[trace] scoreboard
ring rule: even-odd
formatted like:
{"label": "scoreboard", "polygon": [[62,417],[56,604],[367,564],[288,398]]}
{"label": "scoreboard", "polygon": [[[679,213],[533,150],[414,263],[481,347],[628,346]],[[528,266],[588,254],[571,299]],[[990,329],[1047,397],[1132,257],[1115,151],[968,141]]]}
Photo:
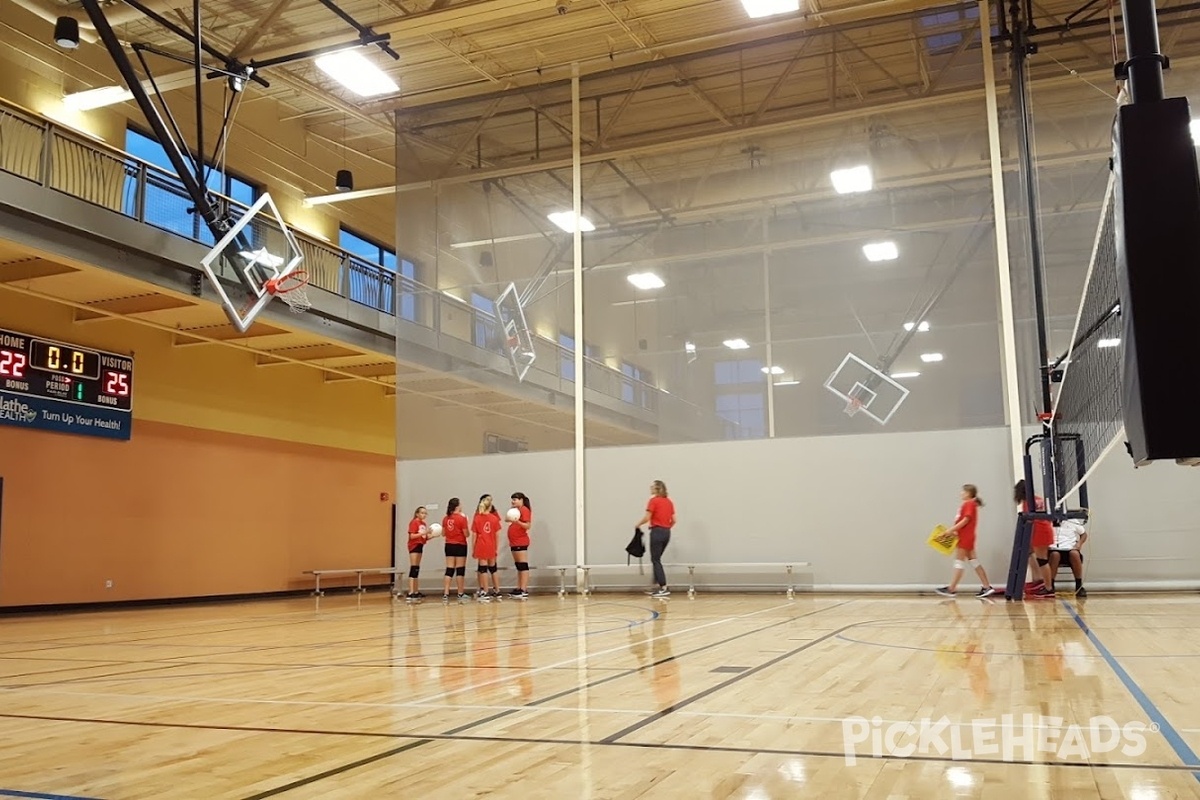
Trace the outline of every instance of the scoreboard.
{"label": "scoreboard", "polygon": [[133,360],[130,356],[105,352],[0,328],[0,423],[64,432],[124,439],[130,438],[133,385]]}

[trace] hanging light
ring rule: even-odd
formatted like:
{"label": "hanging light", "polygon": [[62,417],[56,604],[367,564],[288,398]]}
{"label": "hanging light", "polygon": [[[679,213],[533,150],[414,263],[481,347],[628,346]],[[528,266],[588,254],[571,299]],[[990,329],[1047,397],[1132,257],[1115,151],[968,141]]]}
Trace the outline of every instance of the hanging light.
{"label": "hanging light", "polygon": [[342,192],[348,192],[353,190],[353,177],[352,172],[348,169],[342,169],[337,171],[335,185],[336,190]]}
{"label": "hanging light", "polygon": [[68,16],[57,17],[54,29],[54,41],[61,48],[70,50],[78,48],[80,43],[78,22],[75,18]]}

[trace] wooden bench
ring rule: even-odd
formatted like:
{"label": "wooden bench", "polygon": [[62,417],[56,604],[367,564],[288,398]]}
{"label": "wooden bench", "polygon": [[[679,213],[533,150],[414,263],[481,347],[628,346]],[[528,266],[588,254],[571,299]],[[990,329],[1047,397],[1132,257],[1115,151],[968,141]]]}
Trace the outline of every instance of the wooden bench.
{"label": "wooden bench", "polygon": [[[692,562],[664,564],[665,569],[687,569],[689,577],[688,584],[688,597],[695,597],[695,573],[697,569],[715,569],[728,572],[748,569],[783,570],[788,598],[793,598],[795,591],[794,573],[796,568],[810,568],[812,563],[795,561],[790,563],[768,562],[730,563],[708,563]],[[566,595],[566,571],[572,569],[581,570],[584,575],[582,594],[587,595],[591,593],[590,575],[594,571],[626,571],[637,568],[640,574],[645,575],[650,568],[648,564],[640,562],[624,564],[558,565],[548,565],[545,569],[559,570],[560,584],[558,593],[560,597]]]}
{"label": "wooden bench", "polygon": [[321,589],[321,581],[323,577],[329,577],[353,575],[357,575],[357,584],[354,590],[357,594],[366,591],[361,582],[364,574],[377,575],[388,575],[393,578],[392,585],[394,589],[396,575],[402,573],[407,574],[408,566],[402,567],[333,569],[305,570],[303,574],[315,576],[315,587],[312,595],[323,597],[324,593]]}

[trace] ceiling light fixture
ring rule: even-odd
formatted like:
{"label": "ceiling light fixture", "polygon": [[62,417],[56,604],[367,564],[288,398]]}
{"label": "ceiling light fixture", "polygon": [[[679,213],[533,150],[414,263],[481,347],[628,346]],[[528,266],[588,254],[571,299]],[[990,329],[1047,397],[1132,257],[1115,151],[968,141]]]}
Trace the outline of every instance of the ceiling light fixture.
{"label": "ceiling light fixture", "polygon": [[735,350],[741,350],[748,349],[750,346],[744,339],[740,338],[725,340],[723,343],[727,348]]}
{"label": "ceiling light fixture", "polygon": [[399,86],[386,74],[356,49],[346,49],[319,56],[315,61],[316,66],[327,75],[351,91],[361,96],[368,97],[397,93]]}
{"label": "ceiling light fixture", "polygon": [[885,241],[864,244],[862,250],[868,261],[875,262],[894,260],[898,257],[898,249],[895,243],[891,241]]}
{"label": "ceiling light fixture", "polygon": [[800,384],[800,380],[787,380],[783,381],[776,381],[773,385],[776,387],[780,387],[795,386]]}
{"label": "ceiling light fixture", "polygon": [[741,0],[748,16],[753,19],[794,12],[799,10],[799,0]]}
{"label": "ceiling light fixture", "polygon": [[918,332],[928,332],[930,329],[930,325],[928,321],[922,321],[918,324],[911,322],[904,323],[903,327],[906,332],[911,332],[915,327]]}
{"label": "ceiling light fixture", "polygon": [[889,377],[896,379],[905,379],[919,377],[921,372],[915,371],[911,371],[909,372],[902,372],[892,373]]}
{"label": "ceiling light fixture", "polygon": [[[573,211],[563,211],[552,213],[548,215],[548,219],[565,232],[571,233],[575,232],[575,216]],[[584,216],[580,216],[578,226],[580,231],[585,232],[595,231],[595,225]]]}
{"label": "ceiling light fixture", "polygon": [[65,95],[63,99],[64,105],[78,111],[86,111],[111,105],[132,99],[134,95],[126,89],[118,86],[106,86]]}
{"label": "ceiling light fixture", "polygon": [[778,375],[782,375],[785,371],[782,367],[778,366],[773,366],[767,367],[765,366],[760,369],[765,374]]}
{"label": "ceiling light fixture", "polygon": [[632,285],[641,290],[649,290],[663,288],[666,284],[659,276],[651,272],[637,273],[628,275],[627,279]]}
{"label": "ceiling light fixture", "polygon": [[337,170],[335,182],[335,189],[340,192],[348,192],[353,190],[353,176],[351,171],[347,169]]}
{"label": "ceiling light fixture", "polygon": [[830,178],[836,192],[840,194],[849,194],[870,191],[873,187],[873,177],[870,167],[866,165],[861,165],[855,167],[835,170],[830,173]]}
{"label": "ceiling light fixture", "polygon": [[1097,348],[1110,348],[1119,346],[1121,341],[1120,338],[1103,338],[1098,341]]}
{"label": "ceiling light fixture", "polygon": [[942,353],[925,353],[920,356],[921,360],[926,363],[934,363],[943,361],[944,357]]}
{"label": "ceiling light fixture", "polygon": [[68,16],[62,16],[57,18],[54,29],[54,41],[61,48],[71,50],[78,48],[80,43],[78,22],[75,18]]}

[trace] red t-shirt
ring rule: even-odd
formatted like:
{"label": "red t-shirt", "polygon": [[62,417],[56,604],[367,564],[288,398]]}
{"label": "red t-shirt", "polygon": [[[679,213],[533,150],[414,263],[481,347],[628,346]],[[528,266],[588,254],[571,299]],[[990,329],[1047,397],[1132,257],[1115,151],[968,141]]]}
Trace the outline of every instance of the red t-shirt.
{"label": "red t-shirt", "polygon": [[647,510],[650,515],[650,527],[672,528],[674,523],[675,508],[673,503],[668,497],[654,496],[648,501]]}
{"label": "red t-shirt", "polygon": [[[1054,541],[1054,527],[1052,522],[1048,520],[1033,520],[1031,536],[1031,547],[1047,547],[1052,545]],[[1045,512],[1046,508],[1044,499],[1035,495],[1034,506],[1036,512]],[[1022,511],[1029,512],[1026,502],[1022,499]]]}
{"label": "red t-shirt", "polygon": [[426,538],[424,532],[425,525],[419,518],[413,518],[410,522],[408,529],[409,538],[408,541],[408,549],[411,553],[426,542]]}
{"label": "red t-shirt", "polygon": [[978,505],[975,499],[969,499],[962,504],[958,512],[958,517],[955,522],[962,520],[967,520],[966,524],[959,530],[959,535],[960,541],[964,540],[972,542],[975,542],[978,518]]}
{"label": "red t-shirt", "polygon": [[519,521],[514,521],[509,524],[508,531],[508,536],[510,547],[528,547],[530,543],[529,530],[518,523],[523,522],[527,524],[531,524],[531,510],[527,507],[523,505],[519,507],[520,514]]}
{"label": "red t-shirt", "polygon": [[444,535],[446,544],[459,544],[463,545],[467,544],[467,528],[468,524],[466,518],[460,513],[456,512],[445,517],[442,522]]}
{"label": "red t-shirt", "polygon": [[477,560],[494,560],[497,556],[497,534],[500,527],[499,519],[495,513],[476,513],[473,518],[472,529],[475,534],[474,556]]}

